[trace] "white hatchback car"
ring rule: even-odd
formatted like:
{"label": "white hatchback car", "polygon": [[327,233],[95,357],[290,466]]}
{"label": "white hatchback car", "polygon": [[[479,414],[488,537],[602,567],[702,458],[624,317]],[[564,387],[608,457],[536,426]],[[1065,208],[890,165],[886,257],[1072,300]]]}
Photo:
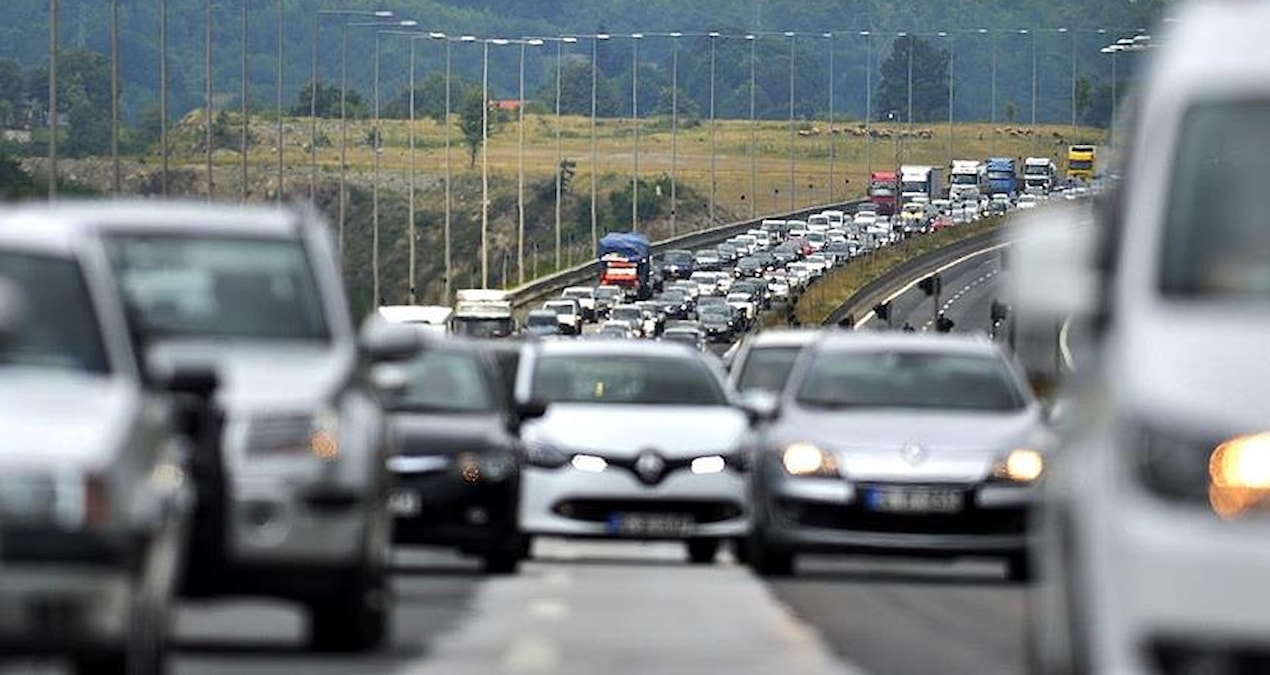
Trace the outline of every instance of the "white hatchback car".
{"label": "white hatchback car", "polygon": [[1044,673],[1262,673],[1270,670],[1270,459],[1270,364],[1265,348],[1270,329],[1270,232],[1263,209],[1264,178],[1270,159],[1270,47],[1263,34],[1270,21],[1270,3],[1209,2],[1181,12],[1154,53],[1135,110],[1134,126],[1119,135],[1129,143],[1119,185],[1102,211],[1099,279],[1102,291],[1092,311],[1095,347],[1074,401],[1063,450],[1056,457],[1045,492],[1040,560],[1042,577],[1030,631],[1035,670]]}
{"label": "white hatchback car", "polygon": [[526,345],[516,384],[517,401],[548,404],[546,415],[521,427],[527,455],[521,479],[520,529],[531,536],[540,535],[685,541],[692,562],[711,563],[722,542],[744,538],[749,526],[747,461],[742,446],[751,424],[748,416],[737,405],[716,360],[682,345],[650,342],[593,341]]}

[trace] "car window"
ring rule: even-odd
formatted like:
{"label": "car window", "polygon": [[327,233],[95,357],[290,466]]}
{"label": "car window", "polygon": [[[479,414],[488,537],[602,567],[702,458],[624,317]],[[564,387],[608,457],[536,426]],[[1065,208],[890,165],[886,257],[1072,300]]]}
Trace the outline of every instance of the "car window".
{"label": "car window", "polygon": [[1002,359],[987,356],[908,351],[863,351],[823,350],[814,356],[797,391],[796,402],[810,407],[855,408],[931,408],[955,410],[1010,411],[1022,408],[1025,404],[1024,397]]}
{"label": "car window", "polygon": [[776,392],[783,390],[789,375],[800,351],[800,347],[760,347],[749,350],[736,381],[738,391],[760,390]]}
{"label": "car window", "polygon": [[404,365],[408,382],[405,391],[391,398],[388,406],[394,410],[433,411],[463,413],[495,411],[496,398],[483,374],[481,363],[476,355],[442,350],[427,350]]}
{"label": "car window", "polygon": [[1200,105],[1189,111],[1182,123],[1171,182],[1159,274],[1160,291],[1170,297],[1270,299],[1270,225],[1261,195],[1270,165],[1270,100],[1214,102]]}
{"label": "car window", "polygon": [[107,246],[130,311],[135,313],[146,333],[168,336],[209,336],[229,338],[327,341],[330,337],[317,287],[303,246],[300,241],[217,237],[127,235],[111,237]]}
{"label": "car window", "polygon": [[535,366],[532,382],[532,398],[549,403],[577,403],[714,406],[727,404],[727,399],[717,380],[706,365],[695,359],[647,355],[580,354],[541,355]]}
{"label": "car window", "polygon": [[16,287],[24,302],[23,320],[18,340],[0,352],[0,365],[12,364],[33,367],[104,373],[110,370],[96,314],[80,269],[74,261],[51,256],[11,252],[0,252],[0,278]]}

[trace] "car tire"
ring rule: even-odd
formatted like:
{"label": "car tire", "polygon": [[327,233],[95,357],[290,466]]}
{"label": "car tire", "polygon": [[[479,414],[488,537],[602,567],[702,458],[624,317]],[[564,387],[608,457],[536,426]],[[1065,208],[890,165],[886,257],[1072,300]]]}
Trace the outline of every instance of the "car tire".
{"label": "car tire", "polygon": [[686,546],[690,563],[697,565],[706,565],[714,563],[720,548],[721,541],[714,539],[691,539],[686,542]]}
{"label": "car tire", "polygon": [[746,556],[750,567],[757,574],[764,577],[784,577],[793,576],[795,569],[795,557],[793,553],[774,549],[757,534],[753,534],[747,541],[747,551]]}
{"label": "car tire", "polygon": [[1011,554],[1006,559],[1006,576],[1009,581],[1019,583],[1026,583],[1031,581],[1034,577],[1034,565],[1030,556],[1026,553]]}
{"label": "car tire", "polygon": [[115,648],[79,655],[73,662],[73,672],[79,675],[165,675],[168,671],[167,614],[165,604],[141,591],[132,600],[133,606],[126,643]]}
{"label": "car tire", "polygon": [[518,540],[512,545],[486,552],[482,557],[482,568],[484,573],[488,575],[508,575],[515,574],[518,570],[520,562],[526,557],[523,545]]}
{"label": "car tire", "polygon": [[369,567],[356,570],[330,594],[310,603],[309,647],[313,651],[331,653],[353,653],[369,651],[379,647],[389,634],[391,606],[387,575],[385,570]]}

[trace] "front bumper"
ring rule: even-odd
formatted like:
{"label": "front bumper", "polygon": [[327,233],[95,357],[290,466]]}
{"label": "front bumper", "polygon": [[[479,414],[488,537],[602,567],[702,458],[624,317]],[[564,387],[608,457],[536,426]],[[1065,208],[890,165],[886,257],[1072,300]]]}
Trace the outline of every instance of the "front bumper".
{"label": "front bumper", "polygon": [[557,469],[527,467],[521,472],[520,529],[527,534],[617,538],[627,537],[614,529],[613,518],[619,514],[690,514],[694,523],[676,534],[631,536],[640,539],[724,538],[744,536],[749,528],[746,476],[729,469],[713,474],[696,475],[686,470],[675,471],[655,485],[642,484],[631,472],[612,467],[600,473],[584,473],[567,466]]}
{"label": "front bumper", "polygon": [[90,651],[119,646],[124,641],[130,620],[131,601],[135,591],[132,572],[126,568],[97,565],[75,561],[55,562],[6,562],[0,580],[0,654],[49,654]]}
{"label": "front bumper", "polygon": [[294,563],[323,566],[344,566],[365,558],[368,529],[384,511],[383,496],[369,486],[358,488],[337,485],[325,486],[319,482],[298,482],[279,476],[239,476],[233,482],[228,516],[229,538],[229,565],[268,565]]}
{"label": "front bumper", "polygon": [[[426,473],[395,473],[394,493],[405,504],[418,507],[394,516],[393,540],[398,543],[455,547],[470,551],[501,549],[511,544],[517,533],[518,481],[514,475],[496,481],[480,480],[470,483],[451,470]],[[390,497],[390,504],[397,500]]]}
{"label": "front bumper", "polygon": [[901,483],[870,483],[865,486],[838,479],[794,478],[784,474],[766,479],[755,499],[755,510],[761,512],[760,535],[773,546],[792,551],[823,552],[885,552],[926,555],[997,555],[1023,552],[1027,545],[1027,513],[1035,491],[1031,487],[983,484],[937,485],[932,487],[963,490],[963,501],[957,513],[892,513],[873,510],[864,503],[861,487],[920,487]]}

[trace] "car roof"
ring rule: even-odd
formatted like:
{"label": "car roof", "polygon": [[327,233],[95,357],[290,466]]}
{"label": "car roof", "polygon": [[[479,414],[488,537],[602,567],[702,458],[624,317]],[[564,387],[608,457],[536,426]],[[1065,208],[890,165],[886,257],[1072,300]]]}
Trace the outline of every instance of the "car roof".
{"label": "car roof", "polygon": [[802,347],[815,341],[820,336],[821,331],[814,329],[768,329],[751,336],[748,340],[749,348],[780,347]]}
{"label": "car roof", "polygon": [[68,252],[84,234],[104,230],[122,230],[157,233],[186,233],[194,229],[219,233],[271,237],[294,237],[304,219],[298,211],[284,207],[183,201],[105,200],[69,200],[56,203],[27,203],[0,210],[0,242],[45,250]]}
{"label": "car roof", "polygon": [[683,345],[665,344],[653,341],[641,340],[610,342],[596,342],[572,340],[539,343],[536,347],[540,354],[559,355],[570,355],[603,354],[617,356],[638,356],[651,355],[672,357],[695,358],[696,352],[685,349]]}
{"label": "car roof", "polygon": [[999,354],[999,348],[992,342],[981,335],[961,334],[887,332],[875,332],[834,330],[822,332],[821,337],[817,342],[817,347],[822,350],[845,351],[876,351],[881,350],[934,352],[990,356]]}

